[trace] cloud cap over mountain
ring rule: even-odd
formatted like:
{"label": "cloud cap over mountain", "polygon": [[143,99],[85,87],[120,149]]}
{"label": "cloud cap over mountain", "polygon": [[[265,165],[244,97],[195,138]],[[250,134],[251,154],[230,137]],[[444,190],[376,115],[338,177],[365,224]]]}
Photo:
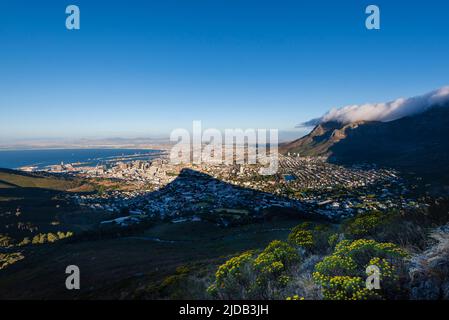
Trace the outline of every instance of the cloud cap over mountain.
{"label": "cloud cap over mountain", "polygon": [[296,127],[308,127],[317,125],[321,123],[334,121],[344,124],[360,121],[379,121],[386,122],[398,119],[403,117],[421,113],[434,106],[440,106],[449,103],[449,85],[420,96],[408,98],[400,98],[386,103],[382,103],[355,105],[350,105],[340,108],[333,108],[321,117],[300,124]]}

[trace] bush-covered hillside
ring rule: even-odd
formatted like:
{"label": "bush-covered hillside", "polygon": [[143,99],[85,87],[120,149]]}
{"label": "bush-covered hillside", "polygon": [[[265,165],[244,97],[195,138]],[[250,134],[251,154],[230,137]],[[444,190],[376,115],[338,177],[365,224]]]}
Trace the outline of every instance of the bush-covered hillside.
{"label": "bush-covered hillside", "polygon": [[[319,299],[342,300],[387,299],[447,299],[449,295],[449,227],[445,224],[449,220],[448,203],[446,199],[434,203],[425,210],[413,211],[392,211],[384,213],[374,211],[351,218],[338,225],[315,225],[304,223],[293,228],[286,242],[274,241],[261,252],[248,252],[230,259],[218,268],[213,282],[208,289],[211,297],[222,299],[243,299],[247,298],[268,299]],[[380,289],[367,289],[366,278],[370,275],[369,266],[376,266],[380,272]]]}

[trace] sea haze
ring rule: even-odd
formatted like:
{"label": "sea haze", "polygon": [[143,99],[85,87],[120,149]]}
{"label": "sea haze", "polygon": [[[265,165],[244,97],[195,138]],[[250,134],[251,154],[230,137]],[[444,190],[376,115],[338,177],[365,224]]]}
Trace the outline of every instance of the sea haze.
{"label": "sea haze", "polygon": [[15,169],[26,166],[35,166],[41,169],[50,165],[60,164],[61,162],[68,163],[81,163],[84,165],[93,165],[105,163],[116,160],[149,160],[159,153],[159,150],[137,149],[51,149],[49,150],[4,150],[0,151],[0,168]]}

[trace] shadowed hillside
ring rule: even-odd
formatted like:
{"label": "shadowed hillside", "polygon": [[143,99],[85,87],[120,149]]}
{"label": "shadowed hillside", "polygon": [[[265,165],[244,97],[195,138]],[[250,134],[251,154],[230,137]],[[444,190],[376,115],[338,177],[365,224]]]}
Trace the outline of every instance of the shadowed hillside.
{"label": "shadowed hillside", "polygon": [[403,118],[389,122],[362,122],[343,125],[333,122],[318,125],[309,135],[281,146],[281,153],[297,153],[302,156],[326,156],[330,162],[350,165],[360,163],[375,163],[379,165],[398,169],[405,172],[413,172],[426,177],[449,181],[449,108],[434,108],[422,114]]}
{"label": "shadowed hillside", "polygon": [[68,190],[79,186],[82,184],[78,181],[73,179],[69,179],[61,177],[57,177],[53,175],[42,173],[27,173],[25,172],[7,169],[0,169],[0,188],[9,188],[13,187],[28,188],[42,188],[54,190]]}
{"label": "shadowed hillside", "polygon": [[[39,232],[74,231],[74,237],[52,243],[30,244],[6,249],[19,252],[24,258],[5,269],[0,280],[0,299],[23,298],[51,298],[66,299],[89,298],[138,298],[140,294],[150,298],[160,298],[172,293],[165,292],[164,285],[180,268],[189,269],[194,273],[208,274],[229,256],[244,251],[262,248],[275,239],[286,239],[291,229],[307,217],[311,219],[320,218],[289,209],[264,210],[262,218],[252,222],[250,210],[236,210],[266,199],[283,200],[274,195],[229,184],[194,170],[184,169],[176,179],[166,186],[143,197],[138,195],[133,201],[148,201],[155,205],[177,201],[184,201],[184,214],[194,213],[202,217],[201,221],[190,221],[182,222],[143,220],[140,225],[124,227],[118,226],[100,227],[100,221],[113,218],[110,213],[99,211],[81,211],[63,198],[65,192],[36,188],[13,188],[0,190],[0,194],[12,198],[0,204],[0,212],[10,211],[0,218],[10,228],[0,231],[11,236],[17,236],[17,242],[24,236],[30,237]],[[73,264],[79,266],[83,274],[81,291],[70,291],[65,288],[65,267]],[[198,193],[210,198],[207,209],[202,209],[204,202],[191,199],[191,193]],[[206,297],[206,279],[199,288],[189,288],[197,297]],[[37,231],[24,230],[19,232],[12,232],[19,224],[39,227]],[[216,222],[224,219],[235,221],[226,228],[219,226]],[[27,197],[15,195],[18,191],[31,193]],[[14,214],[19,206],[21,215]],[[57,221],[58,225],[52,226],[52,221]]]}

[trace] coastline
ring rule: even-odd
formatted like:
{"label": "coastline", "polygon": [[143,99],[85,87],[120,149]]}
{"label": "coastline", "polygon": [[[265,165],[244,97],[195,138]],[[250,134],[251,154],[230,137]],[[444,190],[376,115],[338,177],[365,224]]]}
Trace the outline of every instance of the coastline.
{"label": "coastline", "polygon": [[70,164],[75,164],[92,165],[95,163],[109,163],[112,161],[124,161],[139,160],[165,154],[168,150],[160,146],[154,147],[147,146],[146,148],[142,147],[136,148],[114,146],[116,147],[95,147],[73,148],[48,148],[40,149],[36,148],[30,149],[4,149],[0,150],[0,168],[10,169],[23,171],[27,171],[31,168],[39,170],[63,163]]}

